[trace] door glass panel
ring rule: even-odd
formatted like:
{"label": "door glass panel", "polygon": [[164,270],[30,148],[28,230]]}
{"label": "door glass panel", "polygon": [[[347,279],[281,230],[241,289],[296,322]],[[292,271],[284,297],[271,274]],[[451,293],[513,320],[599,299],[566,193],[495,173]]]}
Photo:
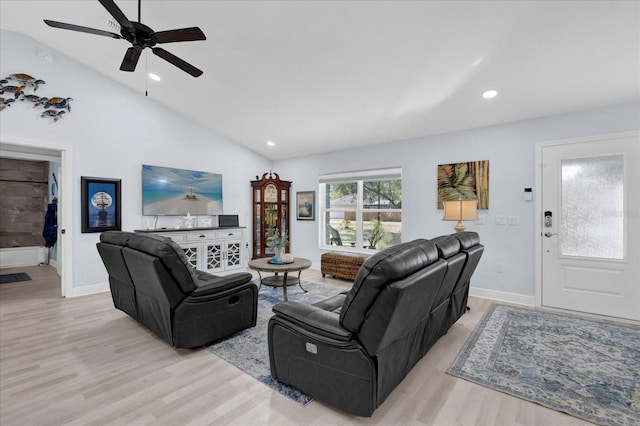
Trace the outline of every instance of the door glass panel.
{"label": "door glass panel", "polygon": [[560,255],[608,259],[624,259],[624,160],[623,155],[604,156],[562,160],[561,165],[562,172],[560,234]]}

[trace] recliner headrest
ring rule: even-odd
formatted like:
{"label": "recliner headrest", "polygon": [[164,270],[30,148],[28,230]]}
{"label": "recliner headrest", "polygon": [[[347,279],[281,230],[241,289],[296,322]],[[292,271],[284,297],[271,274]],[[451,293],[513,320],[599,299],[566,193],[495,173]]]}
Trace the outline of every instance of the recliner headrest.
{"label": "recliner headrest", "polygon": [[451,235],[444,235],[431,240],[433,242],[434,242],[437,248],[439,257],[443,259],[449,258],[459,253],[461,247],[460,242],[455,236]]}
{"label": "recliner headrest", "polygon": [[130,233],[126,232],[116,231],[105,231],[100,234],[100,241],[105,243],[117,245],[126,246],[130,236]]}
{"label": "recliner headrest", "polygon": [[475,232],[463,232],[461,233],[453,234],[460,242],[462,249],[467,249],[480,244],[480,240],[479,235]]}

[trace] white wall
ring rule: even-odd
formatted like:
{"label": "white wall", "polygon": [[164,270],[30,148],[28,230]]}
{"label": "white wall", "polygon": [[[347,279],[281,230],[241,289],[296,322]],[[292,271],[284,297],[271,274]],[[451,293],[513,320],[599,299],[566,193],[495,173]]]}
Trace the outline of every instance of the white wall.
{"label": "white wall", "polygon": [[[467,230],[478,232],[486,250],[471,283],[476,293],[504,299],[534,303],[535,287],[534,260],[535,229],[534,201],[523,201],[524,187],[533,188],[534,196],[538,195],[534,180],[534,155],[537,142],[636,130],[640,129],[640,104],[633,103],[458,132],[384,144],[363,148],[276,162],[273,169],[284,179],[293,181],[292,193],[318,189],[318,176],[326,173],[398,166],[402,167],[403,183],[403,241],[452,233],[454,223],[441,221],[443,210],[437,210],[437,164],[484,160],[489,160],[490,178],[489,209],[478,212],[485,217],[485,225],[466,222]],[[308,258],[318,265],[322,251],[318,249],[318,221],[294,221],[291,226],[292,246],[295,255]],[[518,216],[521,226],[495,225],[495,215]],[[503,273],[496,273],[497,263],[503,264]],[[501,293],[513,293],[524,298]]]}
{"label": "white wall", "polygon": [[[6,143],[21,141],[36,142],[44,146],[68,146],[72,148],[73,188],[61,188],[62,193],[73,197],[73,229],[67,229],[73,241],[73,282],[74,288],[106,283],[107,275],[95,247],[99,234],[81,234],[80,229],[80,176],[122,178],[122,230],[131,230],[146,227],[146,218],[141,215],[141,164],[148,164],[219,173],[223,174],[224,213],[239,214],[241,223],[250,227],[250,180],[272,168],[271,161],[169,110],[150,99],[119,84],[57,52],[52,52],[56,60],[52,63],[45,63],[37,58],[36,52],[51,49],[19,33],[0,31],[0,77],[16,73],[25,73],[47,82],[37,90],[40,96],[72,97],[71,110],[56,123],[39,117],[39,113],[25,102],[17,102],[0,113],[0,141]],[[185,96],[201,96],[201,93],[186,93]]]}

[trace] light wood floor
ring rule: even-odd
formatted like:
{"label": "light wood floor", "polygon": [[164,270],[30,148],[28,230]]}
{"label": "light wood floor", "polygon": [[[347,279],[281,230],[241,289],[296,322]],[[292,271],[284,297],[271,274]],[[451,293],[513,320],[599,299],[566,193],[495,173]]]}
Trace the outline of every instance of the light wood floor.
{"label": "light wood floor", "polygon": [[[33,281],[0,285],[0,425],[143,425],[148,424],[171,425],[334,425],[357,424],[406,425],[580,425],[590,424],[574,418],[451,376],[445,373],[490,303],[485,299],[470,298],[471,308],[429,352],[369,419],[348,416],[316,401],[303,408],[205,350],[178,350],[172,348],[125,314],[114,308],[109,293],[67,299],[61,298],[59,279],[52,267],[36,267],[4,269],[0,273],[27,272]],[[348,288],[351,283],[322,277],[318,270],[303,271],[303,279],[316,282],[328,282]]]}

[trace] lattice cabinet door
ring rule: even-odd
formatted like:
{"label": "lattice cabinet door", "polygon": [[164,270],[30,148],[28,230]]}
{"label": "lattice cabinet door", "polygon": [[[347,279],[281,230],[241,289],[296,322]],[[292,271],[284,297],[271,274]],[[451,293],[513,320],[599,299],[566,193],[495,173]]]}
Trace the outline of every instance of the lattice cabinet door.
{"label": "lattice cabinet door", "polygon": [[225,253],[223,250],[223,242],[219,242],[211,242],[206,244],[205,262],[204,265],[207,272],[211,272],[220,271],[225,269],[224,265]]}
{"label": "lattice cabinet door", "polygon": [[242,261],[242,241],[232,241],[226,243],[226,269],[232,269],[239,268],[243,266]]}
{"label": "lattice cabinet door", "polygon": [[199,265],[199,260],[201,244],[197,243],[189,244],[190,243],[184,244],[185,243],[181,244],[181,248],[182,247],[190,265],[192,268],[197,269]]}

